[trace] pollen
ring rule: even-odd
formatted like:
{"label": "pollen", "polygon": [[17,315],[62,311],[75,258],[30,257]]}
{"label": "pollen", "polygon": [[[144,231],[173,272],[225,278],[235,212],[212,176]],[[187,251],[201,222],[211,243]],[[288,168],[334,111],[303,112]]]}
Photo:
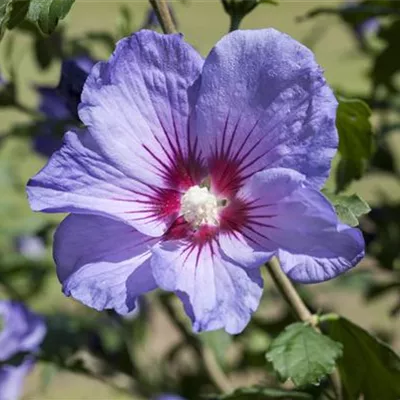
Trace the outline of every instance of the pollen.
{"label": "pollen", "polygon": [[211,193],[207,187],[201,187],[196,185],[191,187],[182,197],[181,202],[181,212],[186,221],[190,223],[196,228],[202,225],[213,225],[215,226],[219,224],[218,211],[219,207],[217,197]]}

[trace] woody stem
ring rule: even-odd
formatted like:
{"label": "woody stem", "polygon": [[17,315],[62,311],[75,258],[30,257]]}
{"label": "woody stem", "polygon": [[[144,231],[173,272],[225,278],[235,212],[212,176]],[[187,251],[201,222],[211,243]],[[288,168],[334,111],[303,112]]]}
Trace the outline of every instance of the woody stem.
{"label": "woody stem", "polygon": [[166,0],[149,0],[149,1],[155,12],[157,16],[163,31],[166,34],[176,33],[176,29]]}

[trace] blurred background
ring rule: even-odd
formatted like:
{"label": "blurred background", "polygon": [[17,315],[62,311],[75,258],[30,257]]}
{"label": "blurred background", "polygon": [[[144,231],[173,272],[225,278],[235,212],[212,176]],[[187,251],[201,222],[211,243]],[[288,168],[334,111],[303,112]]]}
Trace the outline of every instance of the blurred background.
{"label": "blurred background", "polygon": [[[36,110],[45,111],[43,88],[56,88],[60,78],[61,58],[66,54],[80,54],[89,51],[92,58],[99,60],[108,58],[115,40],[148,24],[149,5],[147,1],[77,0],[68,16],[50,37],[45,38],[27,25],[7,32],[0,46],[0,70],[4,82],[13,80],[17,104],[0,107],[0,296],[26,301],[34,310],[47,315],[53,337],[51,354],[56,358],[63,354],[62,363],[41,361],[28,379],[24,399],[146,399],[146,390],[139,390],[133,397],[123,393],[119,388],[126,388],[125,377],[105,372],[99,360],[123,357],[127,348],[134,353],[147,386],[163,390],[179,387],[181,392],[190,393],[196,369],[189,350],[180,350],[182,334],[171,322],[165,309],[161,308],[159,294],[151,294],[141,303],[139,313],[126,322],[111,313],[97,313],[64,296],[56,276],[51,254],[52,233],[63,215],[34,214],[29,208],[25,193],[25,184],[47,161],[54,136],[58,141],[61,133],[46,134],[46,130],[61,130],[57,123],[44,127],[34,122]],[[327,80],[338,94],[365,99],[372,108],[372,120],[377,140],[377,151],[369,163],[362,178],[346,186],[345,193],[357,193],[369,203],[372,213],[360,221],[368,244],[368,255],[357,268],[334,281],[298,288],[312,310],[336,311],[389,342],[395,350],[400,351],[400,281],[398,275],[400,264],[400,140],[397,108],[399,93],[382,84],[374,73],[377,62],[387,64],[390,58],[379,61],[378,57],[388,45],[388,38],[378,32],[393,23],[386,17],[381,18],[379,27],[372,27],[361,35],[357,25],[337,13],[322,13],[312,18],[305,18],[310,11],[320,7],[337,9],[345,4],[340,1],[281,0],[278,6],[267,4],[259,6],[242,21],[241,29],[256,29],[273,27],[292,36],[312,49],[318,62],[324,69]],[[265,374],[264,354],[270,340],[292,318],[267,275],[263,302],[248,328],[240,337],[230,337],[222,333],[204,335],[204,339],[217,353],[217,357],[239,384],[246,384],[275,381],[273,374]],[[179,28],[188,40],[204,57],[229,28],[229,18],[219,1],[213,0],[169,1]],[[89,347],[99,358],[83,357],[79,362],[93,367],[94,374],[81,373],[79,365],[71,368],[66,364]],[[335,188],[336,173],[334,169],[328,188]],[[121,344],[121,337],[135,343]]]}

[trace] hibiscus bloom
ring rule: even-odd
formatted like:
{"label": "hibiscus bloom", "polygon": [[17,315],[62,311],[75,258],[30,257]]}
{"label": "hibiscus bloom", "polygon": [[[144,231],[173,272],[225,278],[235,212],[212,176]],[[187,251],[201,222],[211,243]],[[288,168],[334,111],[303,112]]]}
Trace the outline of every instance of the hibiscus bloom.
{"label": "hibiscus bloom", "polygon": [[[3,364],[0,368],[0,400],[11,400],[18,399],[21,394],[25,377],[31,370],[34,365],[34,354],[38,351],[46,333],[46,328],[42,318],[30,311],[21,303],[4,300],[0,302],[0,318],[3,330],[0,333],[0,360]],[[29,353],[23,357],[21,362],[16,364],[7,362],[20,353]]]}
{"label": "hibiscus bloom", "polygon": [[293,280],[308,283],[330,279],[354,266],[364,255],[364,244],[360,231],[340,223],[332,206],[319,191],[328,176],[331,162],[339,143],[335,123],[337,102],[310,50],[288,36],[272,29],[253,31],[236,31],[224,37],[204,60],[179,34],[163,35],[149,31],[141,31],[120,41],[110,60],[96,64],[85,83],[78,114],[87,128],[81,133],[70,131],[65,136],[63,146],[28,184],[30,206],[36,211],[72,213],[60,225],[55,235],[54,256],[64,293],[99,311],[110,307],[120,313],[128,313],[134,306],[137,296],[158,287],[176,293],[182,301],[196,331],[224,328],[228,333],[238,333],[244,329],[259,304],[263,285],[259,267],[273,256],[278,256],[283,269]]}

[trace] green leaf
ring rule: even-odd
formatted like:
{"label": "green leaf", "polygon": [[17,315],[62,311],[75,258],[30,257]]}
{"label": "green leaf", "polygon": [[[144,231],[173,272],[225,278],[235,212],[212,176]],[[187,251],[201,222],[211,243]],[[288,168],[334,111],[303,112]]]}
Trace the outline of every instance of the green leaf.
{"label": "green leaf", "polygon": [[279,389],[259,387],[255,386],[256,387],[242,388],[238,389],[233,392],[228,394],[215,397],[213,395],[212,399],[219,400],[252,400],[275,399],[291,399],[312,400],[312,396],[310,394],[297,391],[291,391],[283,389]]}
{"label": "green leaf", "polygon": [[61,29],[52,34],[51,36],[44,36],[40,33],[36,34],[34,45],[36,59],[41,69],[45,69],[49,67],[54,60],[58,58],[62,58],[62,52],[63,34]]}
{"label": "green leaf", "polygon": [[353,227],[359,225],[358,217],[359,217],[370,212],[370,208],[368,204],[360,197],[356,193],[349,196],[341,195],[337,195],[329,192],[325,190],[322,190],[323,194],[328,198],[335,208],[337,214],[340,220],[344,223],[349,225]]}
{"label": "green leaf", "polygon": [[11,29],[23,21],[27,12],[30,0],[0,0],[0,41],[5,33],[6,28]]}
{"label": "green leaf", "polygon": [[8,23],[10,19],[13,6],[15,2],[15,0],[0,0],[0,40],[2,39]]}
{"label": "green leaf", "polygon": [[351,181],[356,179],[360,179],[364,172],[367,163],[373,155],[375,146],[371,123],[369,119],[371,115],[371,111],[367,104],[360,100],[356,99],[348,99],[338,96],[339,103],[336,122],[339,135],[339,152],[341,156],[336,179],[337,187],[338,192],[346,188]]}
{"label": "green leaf", "polygon": [[130,35],[133,30],[133,16],[130,8],[126,5],[122,5],[119,11],[119,15],[117,21],[117,36],[118,38],[122,38]]}
{"label": "green leaf", "polygon": [[13,29],[27,18],[30,21],[36,23],[42,32],[46,34],[49,34],[53,32],[57,25],[59,20],[64,18],[68,13],[75,0],[0,0],[0,39],[1,39],[6,28]]}
{"label": "green leaf", "polygon": [[51,34],[55,29],[60,19],[63,19],[68,13],[71,7],[75,0],[31,0],[29,5],[29,9],[27,15],[28,20],[35,22],[43,33],[47,34]]}
{"label": "green leaf", "polygon": [[364,400],[375,400],[379,399],[392,400],[400,399],[400,358],[390,347],[363,329],[344,318],[341,317],[337,319],[329,322],[329,335],[333,340],[337,340],[343,344],[343,358],[339,359],[338,366],[344,388],[344,392],[348,400],[357,400],[362,393]]}
{"label": "green leaf", "polygon": [[9,20],[7,24],[7,28],[11,30],[12,29],[19,25],[24,20],[29,8],[29,6],[30,0],[14,0]]}
{"label": "green leaf", "polygon": [[334,341],[328,337],[315,331],[312,326],[302,323],[295,323],[290,325],[276,338],[271,343],[270,348],[266,355],[267,360],[271,362],[275,370],[283,380],[291,379],[296,386],[301,386],[309,384],[316,384],[325,376],[332,372],[335,367],[335,362],[342,354],[342,345]]}
{"label": "green leaf", "polygon": [[212,350],[216,357],[220,365],[225,365],[226,359],[226,352],[228,348],[232,343],[232,339],[230,335],[223,330],[218,330],[216,331],[212,331],[206,332],[199,334],[199,337],[202,342]]}

